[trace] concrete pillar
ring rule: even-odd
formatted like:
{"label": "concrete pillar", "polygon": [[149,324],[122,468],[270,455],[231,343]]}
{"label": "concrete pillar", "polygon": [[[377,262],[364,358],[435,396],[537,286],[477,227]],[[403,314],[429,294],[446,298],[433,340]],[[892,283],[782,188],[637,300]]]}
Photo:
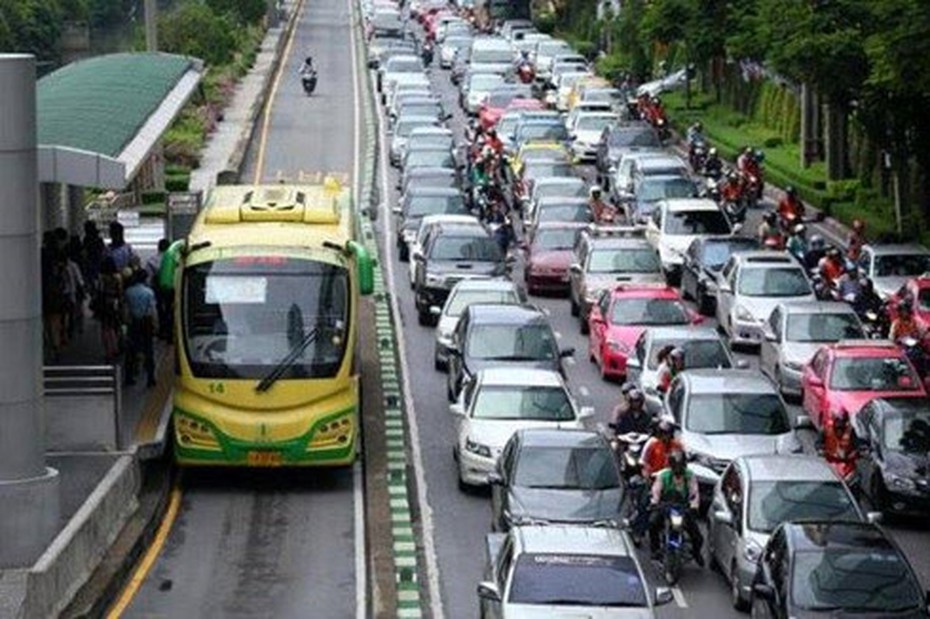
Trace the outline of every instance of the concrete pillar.
{"label": "concrete pillar", "polygon": [[158,50],[157,35],[157,0],[144,0],[144,15],[146,50],[150,52],[154,52]]}
{"label": "concrete pillar", "polygon": [[84,207],[84,188],[79,186],[69,185],[65,185],[65,200],[68,213],[68,218],[67,216],[69,233],[83,236],[83,226],[86,219],[86,211]]}
{"label": "concrete pillar", "polygon": [[59,227],[63,227],[67,228],[67,211],[63,204],[62,195],[62,186],[58,183],[41,183],[39,187],[39,195],[41,206],[41,222],[40,231],[51,230]]}
{"label": "concrete pillar", "polygon": [[43,353],[39,256],[39,220],[37,180],[35,59],[30,54],[0,55],[0,158],[0,271],[0,382],[0,568],[29,566],[35,561],[57,532],[60,513],[58,472],[45,466],[42,414],[42,357]]}

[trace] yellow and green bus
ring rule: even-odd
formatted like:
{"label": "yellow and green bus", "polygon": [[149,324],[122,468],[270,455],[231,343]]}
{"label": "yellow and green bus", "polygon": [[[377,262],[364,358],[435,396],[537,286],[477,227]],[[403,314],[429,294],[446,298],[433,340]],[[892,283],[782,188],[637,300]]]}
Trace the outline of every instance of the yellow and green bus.
{"label": "yellow and green bus", "polygon": [[262,466],[343,466],[354,462],[359,430],[360,387],[358,349],[359,298],[373,290],[373,260],[356,238],[356,222],[349,190],[330,177],[319,185],[219,186],[212,191],[186,240],[171,247],[169,277],[174,279],[176,374],[172,417],[176,460],[183,465]]}

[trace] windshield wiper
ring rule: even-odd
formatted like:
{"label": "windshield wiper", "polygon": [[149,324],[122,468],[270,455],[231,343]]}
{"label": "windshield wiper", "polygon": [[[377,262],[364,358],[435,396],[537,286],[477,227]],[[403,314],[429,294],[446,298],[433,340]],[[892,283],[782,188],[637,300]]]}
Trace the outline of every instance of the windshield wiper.
{"label": "windshield wiper", "polygon": [[309,331],[304,336],[291,350],[268,374],[263,377],[255,387],[255,391],[259,393],[263,393],[269,390],[297,361],[311,344],[315,342],[320,332],[320,327],[316,326]]}

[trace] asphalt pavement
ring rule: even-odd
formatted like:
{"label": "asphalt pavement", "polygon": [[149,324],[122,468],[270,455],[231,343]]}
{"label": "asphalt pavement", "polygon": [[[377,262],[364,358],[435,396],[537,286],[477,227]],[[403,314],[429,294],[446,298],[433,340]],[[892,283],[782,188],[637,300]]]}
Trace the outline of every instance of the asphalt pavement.
{"label": "asphalt pavement", "polygon": [[[445,615],[454,619],[476,616],[478,609],[476,588],[484,569],[484,537],[489,532],[491,519],[489,493],[480,491],[465,493],[458,489],[456,464],[453,460],[454,426],[445,395],[445,375],[433,369],[434,329],[418,325],[412,292],[408,286],[407,263],[399,262],[393,240],[390,207],[397,202],[396,170],[383,168],[382,191],[388,197],[378,223],[382,248],[382,262],[390,261],[394,277],[393,289],[400,301],[400,332],[405,341],[407,369],[412,377],[412,411],[420,428],[420,443],[428,491],[427,498],[431,509],[442,601]],[[602,381],[595,365],[588,361],[588,338],[580,334],[578,320],[570,316],[568,298],[532,297],[532,301],[547,313],[562,348],[575,347],[576,353],[566,366],[570,386],[582,405],[595,406],[598,422],[605,423],[619,396],[619,385]],[[674,588],[674,602],[658,610],[661,617],[712,617],[719,618],[745,616],[733,609],[729,601],[729,589],[723,577],[710,569],[700,569],[692,564],[686,567],[678,587]],[[915,523],[890,523],[889,527],[910,558],[923,582],[930,585],[930,558],[922,550],[929,547],[930,536]],[[450,125],[461,144],[466,118],[457,104],[457,91],[449,80],[448,73],[435,66],[430,70],[434,88],[454,115]],[[665,585],[659,572],[643,552],[641,560],[653,587]],[[760,222],[763,208],[751,213],[744,227],[745,234],[752,234]],[[736,350],[737,358],[745,359],[753,367],[758,367],[758,355]],[[594,175],[591,166],[579,166],[578,173],[590,180]],[[797,404],[789,404],[793,416],[801,412]],[[522,281],[519,267],[514,272],[514,281]],[[810,447],[813,437],[809,435],[801,438]],[[717,326],[710,317],[705,324]]]}
{"label": "asphalt pavement", "polygon": [[[318,469],[289,471],[211,470],[189,469],[183,475],[180,513],[156,562],[126,613],[125,617],[202,617],[347,618],[356,616],[356,535],[354,523],[355,479],[352,469]],[[260,162],[263,180],[311,180],[319,173],[334,173],[349,181],[353,170],[354,140],[354,104],[349,7],[346,0],[317,0],[305,3],[277,86],[272,88],[273,99],[261,158],[262,139],[253,139],[242,180],[250,183]],[[302,90],[297,71],[307,55],[313,55],[321,76],[318,91],[308,98]],[[255,136],[260,138],[263,125],[261,120]]]}

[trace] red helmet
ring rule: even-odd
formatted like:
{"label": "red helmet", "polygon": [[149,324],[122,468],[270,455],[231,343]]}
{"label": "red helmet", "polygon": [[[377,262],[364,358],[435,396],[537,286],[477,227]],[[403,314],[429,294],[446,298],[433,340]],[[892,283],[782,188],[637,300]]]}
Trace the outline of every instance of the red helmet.
{"label": "red helmet", "polygon": [[833,424],[835,429],[845,429],[849,422],[849,416],[848,412],[845,408],[841,408],[833,412],[832,417]]}

